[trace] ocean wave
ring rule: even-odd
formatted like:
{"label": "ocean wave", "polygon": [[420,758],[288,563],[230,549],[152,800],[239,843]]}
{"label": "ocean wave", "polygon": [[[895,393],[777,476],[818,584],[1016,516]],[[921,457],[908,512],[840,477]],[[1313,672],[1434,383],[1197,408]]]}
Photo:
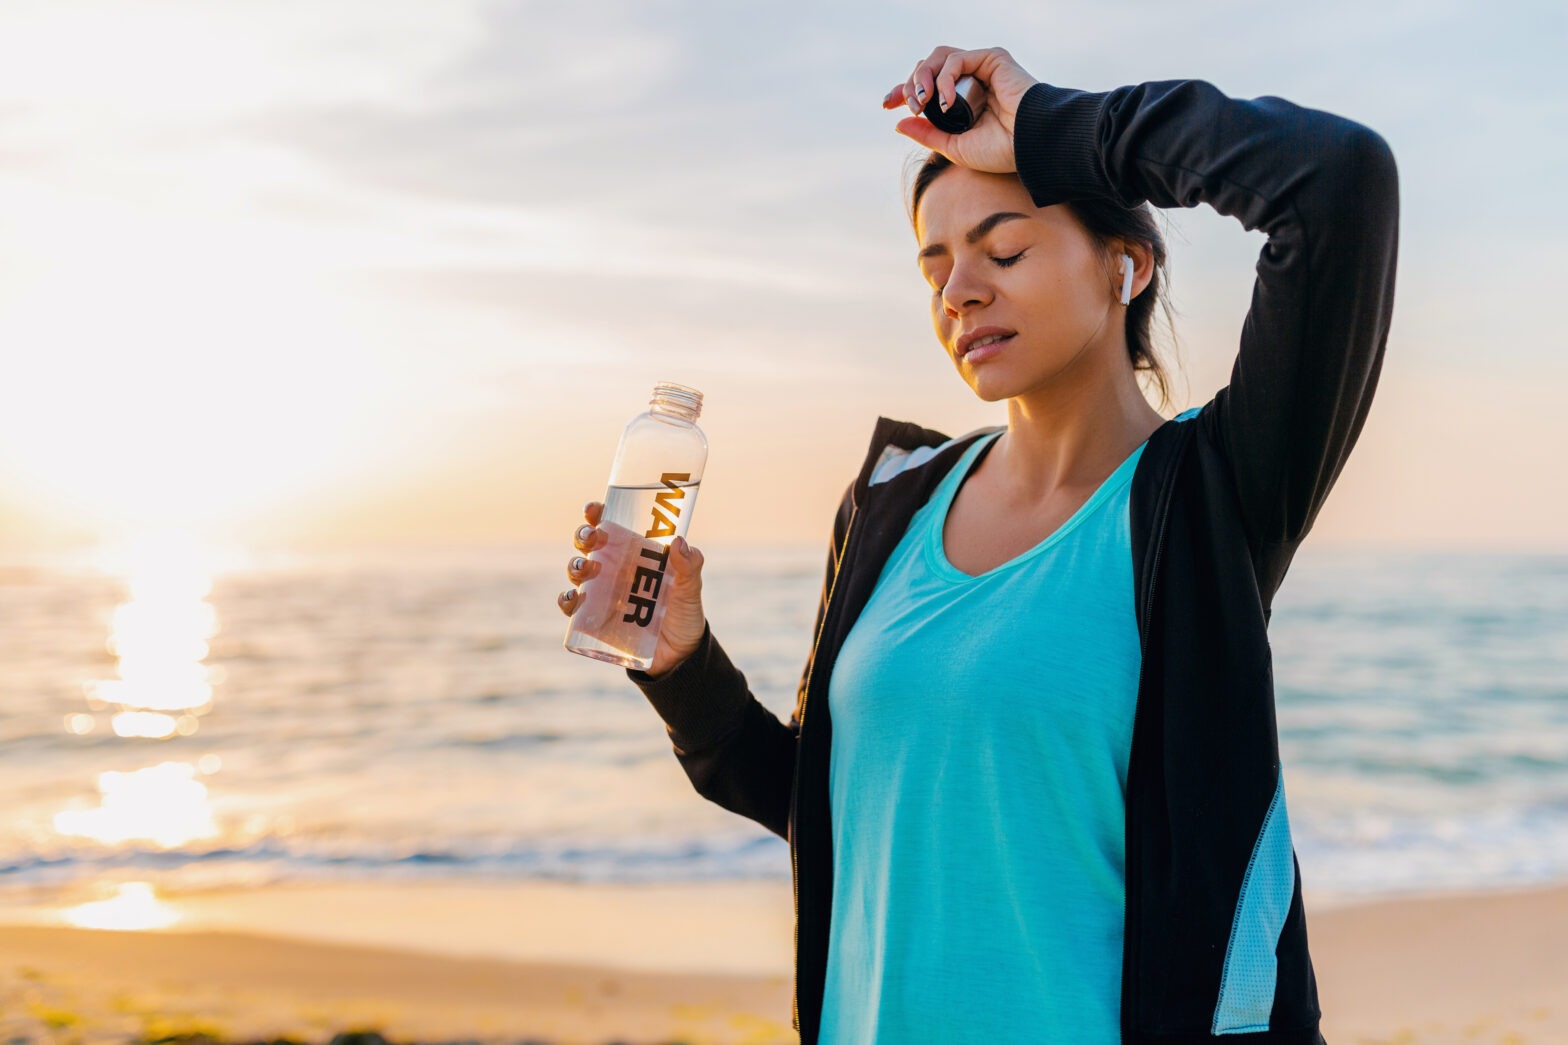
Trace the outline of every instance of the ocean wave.
{"label": "ocean wave", "polygon": [[[110,708],[89,703],[88,687],[150,662],[108,654],[112,614],[130,592],[105,575],[40,567],[0,574],[0,665],[9,687],[0,725],[0,780],[10,803],[0,830],[0,888],[87,880],[106,873],[225,883],[350,878],[541,878],[635,882],[789,877],[787,845],[766,830],[700,798],[674,756],[664,724],[622,670],[563,652],[564,618],[554,609],[564,551],[555,547],[520,554],[294,559],[286,567],[220,574],[205,597],[217,624],[201,663],[214,670],[210,707],[191,735],[161,740],[117,737]],[[1270,635],[1291,824],[1307,888],[1347,893],[1496,885],[1568,877],[1568,557],[1341,553],[1306,546],[1274,604]],[[808,650],[826,549],[817,545],[781,551],[713,548],[703,599],[716,633],[763,705],[786,722]],[[199,636],[149,635],[144,654],[201,647]],[[59,832],[65,825],[126,828],[113,845]]]}

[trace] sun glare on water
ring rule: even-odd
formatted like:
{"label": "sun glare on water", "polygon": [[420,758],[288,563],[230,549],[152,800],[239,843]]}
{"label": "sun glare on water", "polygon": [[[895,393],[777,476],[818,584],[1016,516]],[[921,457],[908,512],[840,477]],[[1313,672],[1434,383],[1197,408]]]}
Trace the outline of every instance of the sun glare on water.
{"label": "sun glare on water", "polygon": [[[218,628],[215,608],[207,601],[218,557],[193,535],[172,530],[146,534],[128,545],[103,551],[103,566],[123,577],[130,597],[114,610],[107,648],[117,658],[118,678],[87,681],[84,688],[92,708],[112,708],[112,730],[121,737],[161,738],[196,733],[199,717],[211,709],[213,686],[222,677],[203,663],[209,652],[208,642]],[[83,720],[73,717],[67,728],[81,733]]]}
{"label": "sun glare on water", "polygon": [[[95,732],[104,717],[110,730],[128,746],[114,745],[116,760],[154,741],[197,733],[201,716],[211,711],[216,675],[203,663],[218,625],[215,609],[206,599],[219,558],[188,533],[160,532],[104,552],[103,565],[124,577],[129,598],[114,610],[107,645],[118,661],[118,678],[85,681],[84,689],[90,711],[67,714],[64,728],[77,736]],[[194,762],[164,759],[131,771],[105,770],[97,776],[98,805],[60,810],[53,825],[62,835],[90,838],[108,846],[143,842],[169,849],[220,835],[203,778],[220,771],[221,759],[209,754]]]}
{"label": "sun glare on water", "polygon": [[149,841],[170,849],[198,839],[213,837],[218,833],[208,801],[207,787],[197,779],[199,768],[189,763],[170,761],[131,772],[106,771],[98,777],[101,805],[93,809],[61,811],[55,818],[55,828],[62,834],[86,836],[111,845],[134,840]]}
{"label": "sun glare on water", "polygon": [[180,920],[179,912],[159,900],[152,885],[145,882],[130,882],[119,885],[116,894],[109,899],[85,903],[65,910],[61,915],[67,923],[80,928],[128,931],[142,931],[168,928]]}

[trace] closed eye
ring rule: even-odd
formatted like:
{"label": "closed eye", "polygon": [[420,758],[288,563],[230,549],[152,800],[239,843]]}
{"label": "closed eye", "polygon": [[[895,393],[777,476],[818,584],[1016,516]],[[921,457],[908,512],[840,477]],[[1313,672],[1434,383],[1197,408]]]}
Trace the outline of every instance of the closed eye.
{"label": "closed eye", "polygon": [[[1025,251],[1021,251],[1009,257],[993,257],[991,260],[999,266],[1003,268],[1007,268],[1018,262],[1024,255]],[[933,284],[934,288],[934,293],[939,294],[944,290],[944,286],[938,286]]]}

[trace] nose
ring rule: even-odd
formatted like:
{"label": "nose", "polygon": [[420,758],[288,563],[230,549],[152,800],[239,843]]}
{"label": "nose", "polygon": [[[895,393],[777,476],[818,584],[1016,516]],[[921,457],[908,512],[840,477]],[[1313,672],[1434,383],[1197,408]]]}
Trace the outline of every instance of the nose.
{"label": "nose", "polygon": [[950,318],[956,319],[967,310],[985,304],[990,294],[989,288],[976,272],[975,267],[965,261],[959,261],[955,265],[943,287],[941,301],[945,314]]}

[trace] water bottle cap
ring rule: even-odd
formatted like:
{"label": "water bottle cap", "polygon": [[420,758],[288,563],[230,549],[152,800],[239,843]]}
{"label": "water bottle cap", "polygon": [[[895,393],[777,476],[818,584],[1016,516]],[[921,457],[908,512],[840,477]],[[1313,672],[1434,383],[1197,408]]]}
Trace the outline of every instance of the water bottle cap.
{"label": "water bottle cap", "polygon": [[650,404],[656,408],[666,407],[680,413],[689,412],[693,421],[700,413],[702,402],[702,393],[695,388],[674,382],[659,382],[655,386]]}

